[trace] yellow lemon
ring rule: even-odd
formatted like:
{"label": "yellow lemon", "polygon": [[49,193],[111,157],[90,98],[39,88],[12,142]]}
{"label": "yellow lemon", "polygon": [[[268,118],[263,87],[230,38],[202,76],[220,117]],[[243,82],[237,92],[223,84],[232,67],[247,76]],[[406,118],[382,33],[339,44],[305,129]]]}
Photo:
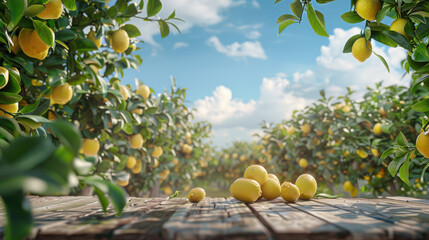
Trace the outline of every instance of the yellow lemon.
{"label": "yellow lemon", "polygon": [[292,126],[287,129],[287,134],[290,135],[291,135],[295,133],[295,127]]}
{"label": "yellow lemon", "polygon": [[188,200],[191,202],[196,203],[201,201],[205,198],[206,194],[205,190],[202,188],[198,187],[190,190],[188,194]]}
{"label": "yellow lemon", "polygon": [[165,186],[164,189],[165,194],[167,195],[171,195],[173,191],[172,190],[170,186]]}
{"label": "yellow lemon", "polygon": [[371,151],[374,157],[378,157],[380,155],[378,149],[372,148]]}
{"label": "yellow lemon", "polygon": [[144,142],[143,138],[141,134],[135,134],[130,137],[130,147],[134,149],[138,149],[138,148],[142,147],[142,146]]}
{"label": "yellow lemon", "polygon": [[425,158],[429,158],[429,134],[427,135],[424,134],[426,133],[420,133],[418,137],[417,136],[416,145],[417,149]]}
{"label": "yellow lemon", "polygon": [[150,93],[150,91],[149,87],[143,84],[144,85],[139,86],[136,91],[137,94],[139,95],[145,100],[149,97]]}
{"label": "yellow lemon", "polygon": [[128,185],[129,183],[129,179],[128,179],[124,181],[120,180],[121,179],[116,179],[116,181],[118,184],[119,185],[124,187]]}
{"label": "yellow lemon", "polygon": [[133,156],[128,156],[127,160],[126,167],[130,169],[133,169],[137,162],[136,158]]}
{"label": "yellow lemon", "polygon": [[258,182],[252,179],[238,178],[238,179],[234,181],[230,187],[231,196],[235,198],[240,201],[249,203],[255,201],[261,196],[262,192],[260,185]]}
{"label": "yellow lemon", "polygon": [[268,200],[274,199],[280,196],[281,188],[279,182],[272,178],[268,178],[266,182],[266,183],[261,186],[262,193],[262,197]]}
{"label": "yellow lemon", "polygon": [[140,173],[142,169],[142,165],[141,161],[137,161],[133,168],[132,167],[132,171],[135,175],[136,174]]}
{"label": "yellow lemon", "polygon": [[190,132],[186,132],[185,137],[187,139],[191,139],[192,138],[192,134]]}
{"label": "yellow lemon", "polygon": [[9,73],[8,69],[5,68],[0,66],[0,74],[4,76],[4,82],[1,82],[0,80],[0,89],[4,88],[7,84],[9,80]]}
{"label": "yellow lemon", "polygon": [[129,38],[128,34],[125,30],[121,29],[120,29],[116,31],[110,36],[110,45],[111,45],[113,50],[117,53],[121,53],[127,50],[129,46]]}
{"label": "yellow lemon", "polygon": [[132,109],[131,113],[135,113],[139,115],[143,114],[143,109],[139,108],[137,108],[133,110]]}
{"label": "yellow lemon", "polygon": [[[49,46],[45,43],[41,39],[36,31],[32,29],[23,28],[21,30],[18,38],[21,49],[27,56],[41,60],[45,59],[47,55],[49,48]],[[51,29],[49,30],[53,33]]]}
{"label": "yellow lemon", "polygon": [[243,162],[247,160],[247,156],[243,155],[242,154],[239,158],[240,161]]}
{"label": "yellow lemon", "polygon": [[179,160],[177,158],[173,158],[173,160],[172,161],[174,165],[178,165],[179,164]]}
{"label": "yellow lemon", "polygon": [[95,31],[91,30],[88,34],[87,36],[88,38],[89,39],[93,41],[97,47],[98,48],[100,48],[101,44],[101,38],[96,38],[96,34]]}
{"label": "yellow lemon", "polygon": [[371,42],[362,37],[355,41],[352,47],[352,54],[358,61],[363,62],[371,56],[372,52],[372,47]]}
{"label": "yellow lemon", "polygon": [[352,197],[356,197],[358,194],[358,188],[354,187],[353,188],[350,192],[350,193]]}
{"label": "yellow lemon", "polygon": [[82,147],[83,154],[86,156],[96,156],[98,153],[100,146],[100,144],[98,140],[96,139],[84,139]]}
{"label": "yellow lemon", "polygon": [[158,159],[155,158],[154,161],[153,168],[155,168],[159,166],[159,162]]}
{"label": "yellow lemon", "polygon": [[402,18],[397,18],[397,19],[393,21],[390,27],[390,30],[393,31],[400,33],[400,34],[409,39],[410,38],[412,38],[407,34],[405,33],[404,28],[408,21]]}
{"label": "yellow lemon", "polygon": [[131,98],[130,92],[128,88],[128,87],[121,85],[119,85],[119,90],[121,94],[124,99],[125,100],[127,100],[130,96]]}
{"label": "yellow lemon", "polygon": [[270,173],[269,175],[268,173],[268,178],[274,179],[276,181],[280,184],[280,182],[278,178],[275,174]]}
{"label": "yellow lemon", "polygon": [[302,129],[303,134],[306,134],[310,132],[311,128],[311,126],[307,123],[301,126],[301,131]]}
{"label": "yellow lemon", "polygon": [[346,150],[343,155],[345,157],[346,157],[351,153],[347,150]]}
{"label": "yellow lemon", "polygon": [[50,0],[49,2],[45,4],[45,9],[40,13],[36,16],[42,19],[58,19],[61,15],[63,7],[62,0]]}
{"label": "yellow lemon", "polygon": [[170,170],[168,169],[164,169],[166,170],[163,170],[160,174],[162,180],[166,179],[170,173]]}
{"label": "yellow lemon", "polygon": [[268,178],[268,174],[266,170],[263,166],[259,165],[251,165],[245,170],[244,174],[244,178],[249,179],[251,179],[255,180],[261,185],[265,184]]}
{"label": "yellow lemon", "polygon": [[381,7],[381,3],[380,0],[357,0],[356,2],[355,9],[359,16],[361,16],[363,19],[371,21],[375,20],[376,16],[376,14],[380,11]]}
{"label": "yellow lemon", "polygon": [[59,86],[55,86],[52,92],[52,98],[55,103],[62,105],[67,104],[72,98],[73,94],[73,90],[72,86],[67,83],[63,83],[65,84]]}
{"label": "yellow lemon", "polygon": [[281,195],[284,200],[292,203],[297,201],[300,196],[300,191],[298,187],[290,182],[284,182],[281,186]]}
{"label": "yellow lemon", "polygon": [[380,123],[376,123],[373,128],[373,131],[375,135],[379,135],[383,133],[382,128],[382,124]]}
{"label": "yellow lemon", "polygon": [[344,191],[348,191],[348,192],[352,191],[354,187],[352,183],[348,180],[345,182],[344,181],[343,187]]}
{"label": "yellow lemon", "polygon": [[300,193],[300,199],[307,200],[311,199],[313,197],[317,190],[317,183],[313,176],[309,174],[303,174],[299,176],[296,181],[295,184],[299,189]]}
{"label": "yellow lemon", "polygon": [[414,149],[410,155],[410,158],[411,160],[415,158],[416,157],[415,152],[415,151]]}
{"label": "yellow lemon", "polygon": [[[18,103],[13,103],[11,104],[0,104],[0,116],[5,116],[10,118],[14,117],[11,115],[7,113],[16,114],[18,110]],[[8,112],[8,113],[3,112],[5,111]],[[2,111],[3,109],[4,111]]]}
{"label": "yellow lemon", "polygon": [[363,157],[363,159],[368,157],[368,153],[366,152],[362,149],[358,149],[356,152],[362,159]]}
{"label": "yellow lemon", "polygon": [[161,156],[163,152],[162,147],[158,146],[155,146],[153,151],[152,152],[151,156],[154,157],[158,158],[159,157]]}
{"label": "yellow lemon", "polygon": [[308,167],[308,161],[304,158],[300,158],[298,163],[301,168],[305,168]]}
{"label": "yellow lemon", "polygon": [[18,54],[21,49],[19,42],[19,40],[17,34],[15,34],[12,39],[13,46],[12,44],[11,49],[11,50],[15,55]]}

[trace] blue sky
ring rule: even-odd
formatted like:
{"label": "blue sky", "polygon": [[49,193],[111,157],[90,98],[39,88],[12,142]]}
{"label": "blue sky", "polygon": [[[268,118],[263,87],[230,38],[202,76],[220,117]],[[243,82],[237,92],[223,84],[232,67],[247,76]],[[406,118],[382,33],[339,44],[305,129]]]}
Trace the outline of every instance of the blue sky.
{"label": "blue sky", "polygon": [[[251,135],[260,131],[259,126],[262,121],[278,122],[283,118],[287,118],[294,109],[299,109],[311,103],[318,95],[319,90],[323,88],[333,95],[344,93],[345,86],[350,86],[359,92],[363,90],[365,85],[371,85],[380,80],[384,80],[388,84],[395,83],[406,84],[406,80],[399,80],[402,73],[398,62],[405,56],[401,49],[390,49],[379,44],[374,44],[374,50],[386,57],[393,71],[388,75],[380,61],[374,56],[364,63],[357,62],[350,54],[346,55],[340,53],[348,37],[357,33],[364,23],[351,25],[343,22],[339,16],[350,9],[350,1],[339,0],[323,5],[316,4],[314,8],[325,14],[326,25],[330,38],[320,37],[313,32],[306,19],[300,24],[291,25],[278,37],[277,17],[285,13],[290,13],[288,6],[291,1],[286,0],[274,6],[274,1],[260,0],[164,0],[160,16],[168,16],[174,8],[178,17],[184,19],[186,23],[178,23],[183,32],[179,34],[174,33],[164,39],[160,38],[156,24],[138,22],[145,44],[139,44],[143,62],[138,72],[133,70],[126,70],[123,82],[133,84],[135,78],[139,78],[157,92],[170,88],[170,76],[175,76],[178,86],[188,88],[188,105],[197,108],[196,119],[212,121],[214,128],[214,144],[224,146],[235,140],[251,140]],[[385,23],[389,25],[391,21],[386,19]]]}

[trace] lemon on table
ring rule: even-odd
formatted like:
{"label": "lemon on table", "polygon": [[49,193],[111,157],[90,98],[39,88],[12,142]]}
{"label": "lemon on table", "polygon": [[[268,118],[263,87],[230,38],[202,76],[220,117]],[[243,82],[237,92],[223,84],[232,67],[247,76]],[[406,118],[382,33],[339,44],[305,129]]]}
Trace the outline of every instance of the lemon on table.
{"label": "lemon on table", "polygon": [[268,178],[271,178],[275,180],[280,184],[280,182],[278,178],[275,174],[270,173],[269,175],[268,173]]}
{"label": "lemon on table", "polygon": [[189,201],[192,202],[196,203],[201,201],[205,198],[206,194],[205,190],[203,188],[197,187],[198,188],[194,188],[189,191],[188,196]]}
{"label": "lemon on table", "polygon": [[268,178],[268,174],[266,170],[263,166],[259,165],[251,165],[245,170],[244,174],[244,178],[248,179],[252,179],[257,181],[261,186],[266,183],[266,182]]}
{"label": "lemon on table", "polygon": [[272,178],[268,178],[265,184],[261,186],[262,193],[262,197],[268,200],[271,200],[276,198],[280,196],[281,189],[280,186],[279,182]]}
{"label": "lemon on table", "polygon": [[300,191],[298,187],[290,182],[284,182],[281,186],[281,195],[284,200],[288,202],[296,202],[300,196]]}
{"label": "lemon on table", "polygon": [[260,185],[258,182],[252,179],[240,178],[238,178],[238,179],[234,181],[230,187],[231,196],[243,202],[249,203],[255,201],[261,196],[262,192]]}
{"label": "lemon on table", "polygon": [[299,188],[300,192],[300,199],[307,200],[311,199],[313,197],[317,190],[317,183],[313,176],[309,174],[301,174],[297,179],[295,183],[295,185]]}
{"label": "lemon on table", "polygon": [[353,188],[350,192],[350,193],[352,197],[356,197],[358,194],[358,188],[357,188],[353,186]]}

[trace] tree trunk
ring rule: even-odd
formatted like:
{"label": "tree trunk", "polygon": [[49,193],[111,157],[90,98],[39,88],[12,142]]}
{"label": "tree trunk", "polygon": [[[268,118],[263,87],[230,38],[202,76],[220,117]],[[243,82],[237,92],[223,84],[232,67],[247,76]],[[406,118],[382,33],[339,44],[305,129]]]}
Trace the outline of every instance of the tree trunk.
{"label": "tree trunk", "polygon": [[160,186],[160,182],[158,181],[157,180],[151,190],[150,195],[150,197],[159,197]]}
{"label": "tree trunk", "polygon": [[88,185],[84,187],[78,194],[80,196],[92,196],[93,194],[93,188],[90,186]]}

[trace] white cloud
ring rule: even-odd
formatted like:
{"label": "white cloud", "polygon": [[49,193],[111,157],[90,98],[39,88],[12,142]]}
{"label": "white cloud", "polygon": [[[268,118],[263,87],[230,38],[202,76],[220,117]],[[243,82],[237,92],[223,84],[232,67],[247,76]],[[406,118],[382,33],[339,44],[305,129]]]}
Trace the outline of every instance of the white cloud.
{"label": "white cloud", "polygon": [[189,46],[189,44],[184,42],[176,42],[173,47],[175,49],[187,47]]}
{"label": "white cloud", "polygon": [[[245,4],[245,0],[215,0],[217,1],[209,0],[162,0],[163,6],[162,11],[158,14],[160,17],[167,18],[174,10],[176,13],[176,17],[183,19],[185,22],[178,21],[174,21],[181,31],[185,32],[195,26],[206,27],[220,23],[224,18],[222,12],[226,9],[240,5]],[[137,19],[132,19],[133,23],[139,28],[142,34],[141,39],[153,45],[157,46],[157,45],[153,38],[154,35],[159,34],[159,29],[157,24],[147,22]],[[144,9],[141,17],[146,17]],[[171,31],[174,33],[177,31]]]}
{"label": "white cloud", "polygon": [[252,6],[256,8],[260,8],[260,6],[257,0],[253,0],[251,4],[252,4]]}
{"label": "white cloud", "polygon": [[260,32],[255,30],[256,31],[252,31],[246,34],[246,37],[250,39],[258,39],[261,35],[261,33]]}
{"label": "white cloud", "polygon": [[223,45],[220,41],[218,37],[214,36],[209,39],[207,43],[215,48],[219,52],[231,57],[238,58],[245,58],[247,57],[261,59],[268,59],[263,48],[259,41],[249,42],[251,41],[246,41],[242,43],[235,42],[229,45]]}

